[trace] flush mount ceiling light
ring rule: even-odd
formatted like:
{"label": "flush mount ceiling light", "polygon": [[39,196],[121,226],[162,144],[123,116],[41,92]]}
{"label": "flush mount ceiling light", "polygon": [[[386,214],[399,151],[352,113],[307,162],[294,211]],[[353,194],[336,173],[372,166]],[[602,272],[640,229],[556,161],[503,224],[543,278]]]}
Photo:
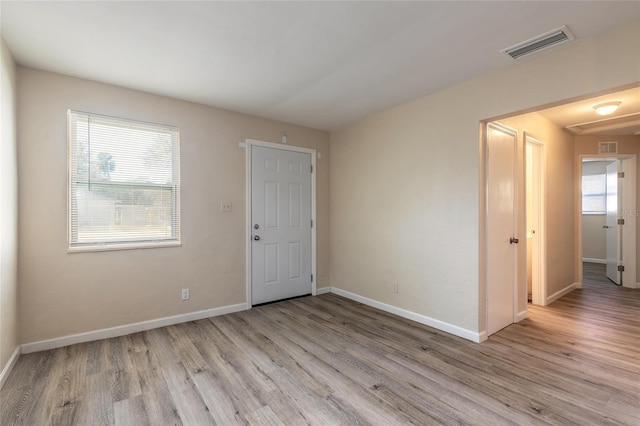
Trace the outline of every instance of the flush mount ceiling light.
{"label": "flush mount ceiling light", "polygon": [[616,101],[612,101],[614,102],[608,102],[600,104],[593,106],[593,108],[596,112],[597,114],[602,115],[608,115],[616,111],[621,103],[622,102]]}

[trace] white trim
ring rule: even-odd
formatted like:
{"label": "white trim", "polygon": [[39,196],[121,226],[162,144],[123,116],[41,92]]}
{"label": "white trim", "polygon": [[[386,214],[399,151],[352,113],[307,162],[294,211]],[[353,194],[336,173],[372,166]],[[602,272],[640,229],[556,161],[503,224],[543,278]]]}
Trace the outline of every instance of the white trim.
{"label": "white trim", "polygon": [[482,342],[480,333],[479,333],[420,314],[400,308],[349,292],[335,287],[331,287],[331,292],[338,295],[355,301],[381,310],[437,329],[477,343]]}
{"label": "white trim", "polygon": [[249,310],[252,305],[252,273],[251,269],[252,263],[252,243],[251,230],[253,226],[251,222],[252,200],[251,184],[252,178],[252,163],[251,159],[252,151],[252,146],[259,146],[269,148],[310,154],[312,170],[311,177],[311,217],[313,224],[311,231],[311,273],[314,279],[311,283],[311,293],[313,296],[317,295],[316,284],[318,280],[318,276],[316,272],[316,246],[317,242],[316,235],[317,224],[316,215],[316,176],[317,172],[316,159],[317,155],[316,150],[302,147],[281,144],[251,139],[245,139],[246,155],[246,174],[245,178],[246,182],[246,252],[246,304]]}
{"label": "white trim", "polygon": [[19,358],[21,354],[21,346],[16,347],[16,348],[6,364],[0,373],[0,391],[5,383],[9,375],[13,369]]}
{"label": "white trim", "polygon": [[24,354],[53,349],[74,344],[122,336],[134,333],[196,320],[247,310],[247,306],[244,302],[239,304],[231,305],[167,317],[103,329],[35,342],[23,344],[20,351]]}
{"label": "white trim", "polygon": [[123,243],[105,244],[101,244],[82,246],[78,246],[68,247],[67,253],[71,254],[75,253],[94,252],[113,251],[154,248],[177,247],[183,246],[180,241],[158,241],[154,242],[137,242],[129,244]]}
{"label": "white trim", "polygon": [[577,284],[573,283],[551,295],[547,297],[546,304],[547,305],[552,303],[577,288]]}
{"label": "white trim", "polygon": [[479,334],[479,341],[476,343],[481,343],[487,340],[488,338],[487,332],[485,331],[481,331]]}
{"label": "white trim", "polygon": [[316,289],[316,295],[319,295],[329,293],[331,292],[331,287],[322,287]]}
{"label": "white trim", "polygon": [[602,264],[606,264],[606,259],[588,258],[584,258],[583,256],[582,261],[583,262],[593,263]]}
{"label": "white trim", "polygon": [[523,311],[518,312],[515,323],[516,322],[519,322],[527,318],[528,318],[528,312],[526,309]]}

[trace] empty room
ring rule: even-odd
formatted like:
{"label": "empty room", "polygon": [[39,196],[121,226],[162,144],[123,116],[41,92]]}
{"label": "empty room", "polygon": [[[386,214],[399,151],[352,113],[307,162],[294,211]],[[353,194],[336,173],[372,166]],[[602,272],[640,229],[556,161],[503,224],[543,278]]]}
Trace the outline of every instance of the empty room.
{"label": "empty room", "polygon": [[1,1],[0,6],[0,425],[279,425],[514,424],[639,425],[640,407],[640,253],[637,240],[640,193],[640,3],[636,1],[334,1],[330,2],[102,1]]}

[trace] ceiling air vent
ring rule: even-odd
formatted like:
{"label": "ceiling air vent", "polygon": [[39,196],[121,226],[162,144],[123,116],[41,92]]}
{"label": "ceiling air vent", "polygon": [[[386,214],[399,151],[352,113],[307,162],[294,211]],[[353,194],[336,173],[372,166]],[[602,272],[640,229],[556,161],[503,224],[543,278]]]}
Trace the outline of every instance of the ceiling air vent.
{"label": "ceiling air vent", "polygon": [[506,53],[514,59],[518,59],[522,57],[557,45],[573,39],[575,38],[566,25],[559,28],[548,32],[503,50],[501,51]]}
{"label": "ceiling air vent", "polygon": [[598,145],[598,153],[601,154],[613,153],[617,153],[617,142],[599,142]]}

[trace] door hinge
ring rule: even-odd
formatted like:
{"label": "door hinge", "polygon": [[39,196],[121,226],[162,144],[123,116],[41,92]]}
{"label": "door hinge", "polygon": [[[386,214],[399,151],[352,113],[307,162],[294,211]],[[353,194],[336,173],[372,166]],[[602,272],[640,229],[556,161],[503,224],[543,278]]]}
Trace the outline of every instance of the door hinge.
{"label": "door hinge", "polygon": [[620,272],[624,272],[625,270],[624,266],[622,265],[618,265],[617,270]]}
{"label": "door hinge", "polygon": [[625,224],[625,220],[623,219],[618,219],[617,224],[619,225],[623,225]]}
{"label": "door hinge", "polygon": [[310,223],[311,221],[311,228],[313,228],[313,219],[311,219]]}
{"label": "door hinge", "polygon": [[311,165],[310,168],[310,172],[313,173],[313,165]]}
{"label": "door hinge", "polygon": [[618,178],[623,178],[625,177],[625,173],[623,172],[618,172]]}
{"label": "door hinge", "polygon": [[313,274],[311,274],[311,282],[313,282]]}

